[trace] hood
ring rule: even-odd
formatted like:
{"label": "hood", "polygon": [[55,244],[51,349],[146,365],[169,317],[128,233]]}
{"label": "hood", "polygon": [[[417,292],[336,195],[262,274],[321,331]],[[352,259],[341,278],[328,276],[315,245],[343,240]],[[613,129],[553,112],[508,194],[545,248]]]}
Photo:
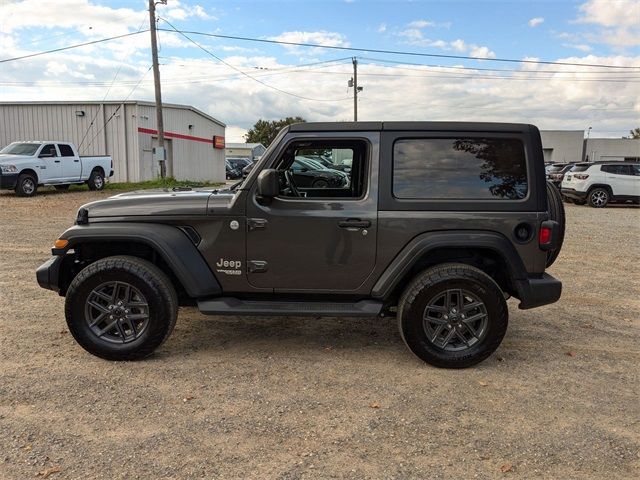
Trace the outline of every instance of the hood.
{"label": "hood", "polygon": [[34,157],[30,156],[5,154],[0,154],[0,164],[9,165],[20,165],[29,162],[33,162]]}
{"label": "hood", "polygon": [[149,216],[184,216],[205,215],[219,210],[223,211],[228,208],[234,196],[233,192],[205,189],[173,190],[169,189],[148,190],[129,192],[113,196],[107,199],[90,203],[80,207],[87,210],[89,218],[108,217]]}

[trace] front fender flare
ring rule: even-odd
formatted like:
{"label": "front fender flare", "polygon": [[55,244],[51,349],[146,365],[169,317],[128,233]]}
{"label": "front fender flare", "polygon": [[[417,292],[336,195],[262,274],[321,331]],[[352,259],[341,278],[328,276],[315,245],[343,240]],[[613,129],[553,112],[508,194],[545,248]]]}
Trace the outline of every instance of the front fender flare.
{"label": "front fender flare", "polygon": [[95,242],[108,242],[127,241],[145,244],[153,249],[164,260],[180,282],[189,296],[195,298],[220,295],[222,291],[220,284],[199,251],[186,234],[176,227],[170,224],[128,223],[110,223],[79,225],[69,228],[59,238],[68,240],[68,245],[63,249],[53,249],[53,255],[60,255],[65,254],[67,250],[81,244]]}

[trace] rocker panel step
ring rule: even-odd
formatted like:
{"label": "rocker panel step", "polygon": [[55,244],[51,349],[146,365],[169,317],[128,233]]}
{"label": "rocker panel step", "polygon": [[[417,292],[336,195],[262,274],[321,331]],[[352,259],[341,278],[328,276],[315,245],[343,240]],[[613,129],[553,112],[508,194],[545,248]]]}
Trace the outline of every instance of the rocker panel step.
{"label": "rocker panel step", "polygon": [[362,300],[355,302],[305,302],[271,301],[265,300],[259,301],[238,299],[233,297],[219,297],[214,299],[198,300],[198,307],[201,313],[212,315],[267,315],[276,316],[280,315],[289,316],[364,316],[368,317],[379,315],[382,308],[382,302],[373,300]]}

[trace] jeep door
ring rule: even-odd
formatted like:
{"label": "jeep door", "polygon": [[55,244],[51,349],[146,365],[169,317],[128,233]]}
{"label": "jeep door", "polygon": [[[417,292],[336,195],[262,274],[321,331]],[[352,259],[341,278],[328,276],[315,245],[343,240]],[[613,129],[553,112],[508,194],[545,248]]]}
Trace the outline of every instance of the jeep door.
{"label": "jeep door", "polygon": [[[376,256],[377,218],[378,151],[379,133],[351,132],[294,133],[290,132],[284,138],[278,148],[263,167],[277,169],[281,179],[281,194],[267,201],[258,198],[256,181],[252,186],[247,197],[247,275],[249,283],[254,287],[273,288],[275,292],[335,292],[356,293],[374,269]],[[295,184],[296,178],[292,169],[295,157],[320,153],[340,161],[349,156],[354,163],[349,184],[339,188],[317,188]]]}
{"label": "jeep door", "polygon": [[628,165],[616,164],[618,165],[602,165],[601,170],[605,172],[607,181],[611,187],[613,192],[613,195],[626,197],[627,196],[634,196],[634,190],[635,176],[633,175],[632,166]]}

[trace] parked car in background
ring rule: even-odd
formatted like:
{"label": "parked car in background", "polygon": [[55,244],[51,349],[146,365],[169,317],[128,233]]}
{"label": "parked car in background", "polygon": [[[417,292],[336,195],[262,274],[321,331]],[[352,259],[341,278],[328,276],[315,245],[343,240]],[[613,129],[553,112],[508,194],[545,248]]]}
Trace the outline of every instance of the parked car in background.
{"label": "parked car in background", "polygon": [[232,168],[237,170],[241,172],[243,168],[253,163],[249,158],[241,157],[227,157],[226,160],[230,164]]}
{"label": "parked car in background", "polygon": [[227,160],[225,161],[226,169],[226,179],[238,179],[242,177],[242,171],[239,169],[233,167],[231,163]]}
{"label": "parked car in background", "polygon": [[622,162],[609,162],[605,163],[577,163],[571,171],[566,174],[561,186],[562,195],[567,199],[577,204],[584,204],[588,202],[590,206],[598,208],[604,207],[611,202],[629,202],[640,203],[640,163]]}
{"label": "parked car in background", "polygon": [[337,188],[349,186],[349,177],[346,173],[326,167],[316,160],[301,156],[296,156],[291,168],[294,180],[296,185],[301,187],[322,188]]}
{"label": "parked car in background", "polygon": [[547,170],[547,179],[553,183],[557,188],[560,188],[561,183],[566,173],[572,169],[575,163],[560,163],[558,164],[552,164]]}
{"label": "parked car in background", "polygon": [[24,142],[14,142],[0,150],[0,189],[12,189],[20,196],[32,196],[36,194],[38,186],[45,185],[51,185],[60,190],[67,190],[71,184],[79,184],[86,183],[91,190],[102,190],[105,185],[105,179],[113,175],[113,164],[110,156],[79,156],[75,145],[68,142],[46,141],[26,141]]}

